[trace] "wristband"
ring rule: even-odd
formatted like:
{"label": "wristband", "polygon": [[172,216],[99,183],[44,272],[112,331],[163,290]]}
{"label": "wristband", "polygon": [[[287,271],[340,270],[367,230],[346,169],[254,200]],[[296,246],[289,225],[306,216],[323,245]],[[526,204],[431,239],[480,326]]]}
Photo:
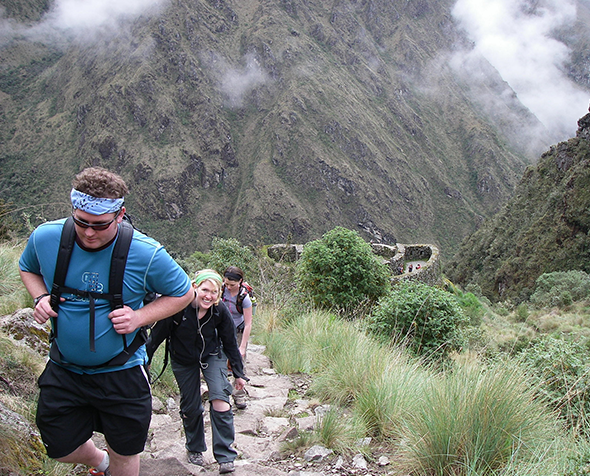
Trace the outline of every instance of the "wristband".
{"label": "wristband", "polygon": [[45,293],[40,295],[35,298],[34,299],[34,307],[35,309],[39,302],[39,301],[46,296],[47,296],[51,295],[49,293]]}

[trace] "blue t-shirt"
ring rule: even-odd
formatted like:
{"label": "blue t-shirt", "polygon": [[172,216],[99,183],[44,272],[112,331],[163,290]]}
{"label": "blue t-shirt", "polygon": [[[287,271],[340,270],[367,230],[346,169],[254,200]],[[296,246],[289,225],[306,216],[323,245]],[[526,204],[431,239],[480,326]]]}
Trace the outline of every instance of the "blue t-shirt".
{"label": "blue t-shirt", "polygon": [[[64,302],[60,303],[58,314],[56,343],[62,355],[62,366],[77,372],[96,373],[120,370],[147,363],[145,346],[141,346],[133,356],[122,366],[94,368],[84,368],[102,364],[119,354],[123,348],[123,337],[114,330],[108,315],[112,311],[110,302],[105,299],[96,299],[95,322],[95,352],[90,351],[89,323],[89,299],[63,292]],[[147,293],[155,292],[165,296],[184,296],[191,286],[189,277],[158,242],[134,230],[123,278],[123,302],[134,310],[140,308]],[[86,251],[75,243],[65,281],[65,286],[84,291],[108,293],[111,258],[114,246],[114,242],[106,248],[96,251]],[[18,264],[22,271],[34,273],[42,276],[49,291],[51,289],[63,225],[65,219],[41,224],[31,235]],[[127,345],[131,343],[138,330],[125,336]]]}

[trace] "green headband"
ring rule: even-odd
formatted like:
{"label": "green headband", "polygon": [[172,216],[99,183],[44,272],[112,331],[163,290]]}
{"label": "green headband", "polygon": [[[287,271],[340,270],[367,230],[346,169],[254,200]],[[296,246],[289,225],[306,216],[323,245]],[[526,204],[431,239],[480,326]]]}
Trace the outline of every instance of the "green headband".
{"label": "green headband", "polygon": [[222,283],[223,282],[221,276],[217,273],[213,271],[205,271],[203,272],[197,272],[195,276],[195,285],[198,286],[204,281],[207,280],[212,280],[217,281],[220,287]]}

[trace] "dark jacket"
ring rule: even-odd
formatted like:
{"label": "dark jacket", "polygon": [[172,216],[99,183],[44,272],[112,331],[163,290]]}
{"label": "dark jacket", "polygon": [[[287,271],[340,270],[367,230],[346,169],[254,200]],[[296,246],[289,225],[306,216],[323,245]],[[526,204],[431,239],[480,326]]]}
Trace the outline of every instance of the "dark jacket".
{"label": "dark jacket", "polygon": [[150,361],[158,346],[170,335],[170,355],[172,360],[182,365],[192,365],[200,362],[208,356],[218,354],[221,348],[229,360],[234,376],[247,380],[244,374],[242,358],[237,343],[235,326],[230,313],[224,303],[220,302],[209,309],[204,317],[199,321],[194,307],[190,305],[177,314],[156,323],[146,344],[147,353]]}

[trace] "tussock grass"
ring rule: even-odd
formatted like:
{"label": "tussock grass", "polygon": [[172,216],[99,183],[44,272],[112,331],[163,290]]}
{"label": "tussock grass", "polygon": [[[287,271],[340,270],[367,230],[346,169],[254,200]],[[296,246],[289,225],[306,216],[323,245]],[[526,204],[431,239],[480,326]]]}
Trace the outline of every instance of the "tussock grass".
{"label": "tussock grass", "polygon": [[272,319],[278,324],[272,333],[264,336],[268,354],[279,372],[305,372],[313,375],[312,391],[315,398],[332,403],[334,408],[322,418],[312,435],[306,435],[290,445],[314,444],[319,442],[339,452],[352,449],[358,439],[369,436],[392,453],[400,463],[393,474],[407,474],[429,476],[500,476],[534,474],[566,474],[573,476],[578,473],[565,473],[571,453],[585,455],[584,450],[566,442],[566,437],[555,414],[549,410],[519,362],[500,361],[487,365],[462,355],[454,364],[442,371],[423,365],[400,348],[382,346],[370,338],[351,322],[343,320],[323,311],[313,311],[281,323],[275,315]]}
{"label": "tussock grass", "polygon": [[517,456],[520,460],[530,458],[536,448],[548,447],[559,432],[555,419],[545,406],[519,366],[508,362],[497,363],[488,368],[476,362],[466,362],[458,365],[450,371],[432,378],[425,387],[419,412],[406,420],[406,426],[402,432],[405,442],[403,454],[410,467],[418,474],[454,475],[493,474],[505,467]]}
{"label": "tussock grass", "polygon": [[[161,375],[160,374],[163,368],[165,351],[165,343],[162,343],[153,355],[152,362],[150,368],[150,377],[152,380],[152,389],[153,395],[164,402],[171,396],[179,394],[179,389],[172,371],[172,367],[169,359],[166,367]],[[160,375],[158,379],[154,381],[154,379]]]}
{"label": "tussock grass", "polygon": [[26,290],[20,278],[18,267],[18,260],[24,248],[25,243],[15,242],[3,243],[0,247],[0,315],[10,314],[21,308],[32,306],[33,300]]}

